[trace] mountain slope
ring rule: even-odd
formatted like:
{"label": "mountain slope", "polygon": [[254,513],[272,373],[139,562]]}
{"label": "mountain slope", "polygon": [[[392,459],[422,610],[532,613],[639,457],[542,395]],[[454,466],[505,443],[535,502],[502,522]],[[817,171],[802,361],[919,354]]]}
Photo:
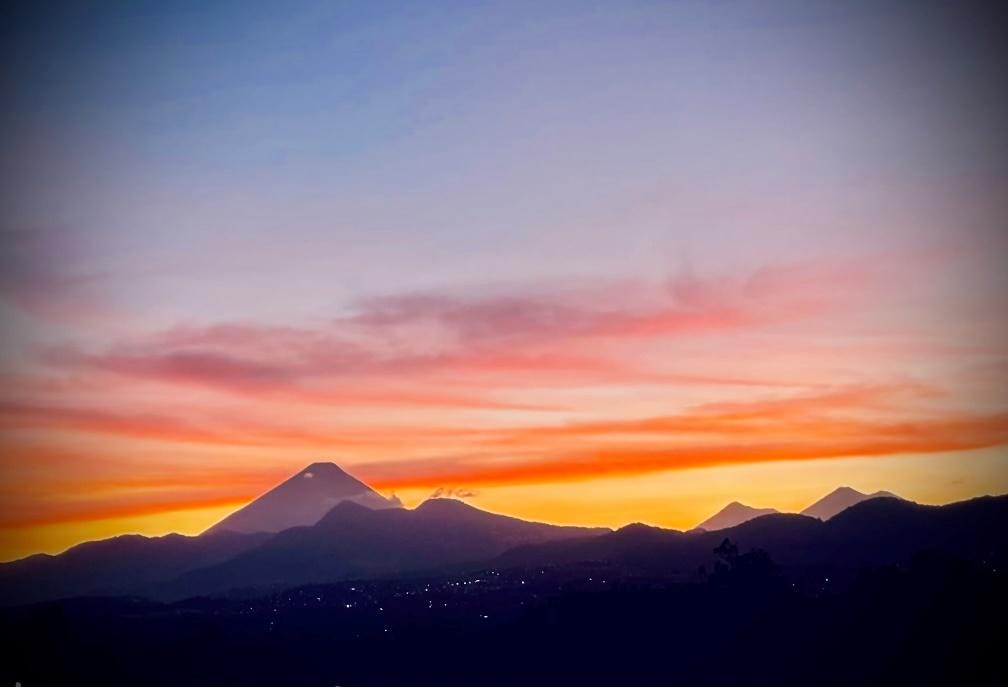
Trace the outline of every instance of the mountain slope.
{"label": "mountain slope", "polygon": [[292,527],[313,525],[337,504],[348,500],[375,509],[400,507],[398,500],[386,499],[362,482],[353,477],[331,462],[318,462],[308,466],[282,483],[208,529],[207,533],[225,531],[248,533],[255,532],[278,532]]}
{"label": "mountain slope", "polygon": [[846,486],[841,486],[803,510],[801,514],[823,520],[827,520],[848,508],[869,499],[880,498],[900,498],[887,491],[880,491],[870,494],[866,494]]}
{"label": "mountain slope", "polygon": [[700,566],[710,569],[714,561],[713,551],[726,537],[739,545],[740,552],[759,547],[772,552],[783,552],[786,560],[802,560],[814,540],[822,531],[823,523],[805,516],[778,513],[762,516],[732,528],[716,531],[694,530],[682,532],[634,524],[589,540],[580,539],[545,545],[523,546],[507,552],[493,562],[493,567],[529,568],[580,563],[609,564],[626,574],[658,577],[668,580],[688,580],[695,577]]}
{"label": "mountain slope", "polygon": [[935,553],[983,563],[996,569],[1008,564],[1008,539],[1003,535],[1008,523],[1008,496],[984,497],[942,506],[925,506],[897,498],[871,498],[853,506],[827,521],[796,514],[772,514],[756,518],[734,527],[713,532],[695,530],[685,533],[634,525],[588,540],[574,540],[545,545],[530,545],[508,551],[493,562],[493,567],[525,568],[582,563],[607,563],[628,574],[685,580],[695,577],[701,565],[709,572],[715,562],[713,551],[723,540],[730,539],[742,553],[761,548],[795,579],[821,584],[824,579],[833,584],[851,580],[863,568],[907,563],[917,553]]}
{"label": "mountain slope", "polygon": [[191,570],[219,563],[259,545],[271,535],[221,532],[192,538],[177,534],[151,538],[138,535],[127,535],[78,545],[58,555],[41,554],[0,565],[0,605],[18,604],[80,595],[112,595],[135,594]]}
{"label": "mountain slope", "polygon": [[613,566],[617,573],[683,581],[695,579],[701,569],[712,571],[715,560],[713,549],[728,538],[743,552],[763,548],[792,579],[818,586],[843,584],[865,568],[905,563],[918,553],[930,552],[978,562],[994,570],[1008,566],[1008,496],[985,497],[943,506],[924,506],[896,498],[871,498],[853,506],[826,521],[795,514],[766,514],[725,530],[681,532],[633,524],[617,531],[551,526],[484,512],[456,500],[434,499],[413,510],[393,509],[372,510],[351,501],[340,503],[313,526],[292,528],[275,535],[221,532],[192,537],[173,535],[157,538],[127,536],[80,545],[58,556],[40,555],[0,565],[0,603],[6,605],[79,595],[126,594],[172,599],[244,588],[292,587],[310,583],[360,578],[391,578],[458,568],[524,568],[601,563]]}
{"label": "mountain slope", "polygon": [[870,498],[847,509],[825,522],[825,534],[815,547],[819,562],[840,561],[847,568],[886,565],[903,562],[919,552],[940,553],[969,560],[979,561],[996,568],[1004,567],[1008,553],[1008,495],[982,497],[940,506],[926,506],[895,497]]}
{"label": "mountain slope", "polygon": [[707,531],[714,531],[736,526],[754,518],[780,512],[772,508],[755,508],[734,501],[717,513],[695,527]]}
{"label": "mountain slope", "polygon": [[413,510],[401,509],[372,510],[350,501],[338,504],[314,526],[293,528],[276,535],[258,547],[221,564],[186,574],[170,585],[156,591],[163,599],[225,592],[232,589],[278,585],[289,586],[342,579],[389,576],[491,559],[514,546],[596,535],[610,530],[553,526],[489,513],[452,499],[431,499]]}

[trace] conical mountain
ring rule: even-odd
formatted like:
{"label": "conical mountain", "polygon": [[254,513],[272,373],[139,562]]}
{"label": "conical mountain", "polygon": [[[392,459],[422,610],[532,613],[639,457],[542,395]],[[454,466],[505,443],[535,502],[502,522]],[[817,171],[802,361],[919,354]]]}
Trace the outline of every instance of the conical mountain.
{"label": "conical mountain", "polygon": [[242,533],[261,532],[279,532],[291,527],[313,525],[340,502],[349,501],[373,509],[396,508],[402,506],[398,499],[387,499],[331,462],[318,462],[310,465],[239,510],[209,528],[207,532],[229,531]]}
{"label": "conical mountain", "polygon": [[777,509],[769,508],[754,508],[738,502],[732,502],[717,513],[698,525],[695,529],[701,529],[707,531],[714,531],[733,527],[760,516],[778,513]]}
{"label": "conical mountain", "polygon": [[878,491],[871,494],[867,494],[843,485],[803,510],[800,514],[826,520],[856,504],[869,499],[886,497],[893,498],[902,498],[888,491]]}

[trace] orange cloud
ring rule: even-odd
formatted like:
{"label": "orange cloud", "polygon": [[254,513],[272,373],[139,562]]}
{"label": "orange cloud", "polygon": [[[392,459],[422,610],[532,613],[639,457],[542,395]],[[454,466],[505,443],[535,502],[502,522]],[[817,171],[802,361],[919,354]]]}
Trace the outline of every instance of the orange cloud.
{"label": "orange cloud", "polygon": [[385,489],[427,486],[444,482],[460,482],[479,486],[590,479],[605,476],[624,476],[679,469],[774,461],[792,461],[942,452],[979,449],[1008,443],[1008,414],[979,417],[961,417],[910,422],[876,423],[845,423],[840,431],[828,424],[805,427],[811,436],[825,435],[823,440],[795,438],[790,441],[663,445],[652,442],[643,446],[638,443],[566,453],[519,461],[483,460],[473,456],[458,459],[399,462],[382,465],[362,465],[359,472],[372,484]]}
{"label": "orange cloud", "polygon": [[5,513],[0,523],[0,528],[15,528],[108,519],[135,516],[141,516],[216,506],[238,506],[244,504],[257,493],[245,490],[223,495],[182,496],[177,494],[153,499],[146,495],[142,500],[133,498],[128,495],[120,495],[113,499],[106,499],[73,505],[51,504],[48,508],[34,512]]}
{"label": "orange cloud", "polygon": [[[45,476],[19,490],[12,487],[0,527],[146,515],[244,502],[278,481],[293,466],[283,461],[347,455],[347,467],[380,488],[429,490],[447,485],[483,486],[568,481],[720,465],[969,450],[1008,443],[1008,419],[998,406],[972,406],[945,395],[939,385],[882,378],[872,384],[870,370],[840,376],[841,382],[805,370],[799,353],[780,369],[759,364],[773,361],[777,339],[753,336],[773,327],[818,324],[851,305],[876,282],[870,266],[826,263],[761,270],[740,278],[577,283],[479,295],[409,294],[359,303],[349,314],[309,328],[243,323],[177,327],[100,346],[64,345],[37,357],[35,369],[19,369],[0,403],[0,428],[20,438],[10,462],[104,467],[94,475],[72,466],[65,481]],[[204,456],[227,452],[233,462],[183,475],[143,468],[154,450]],[[727,332],[746,343],[727,347],[729,361],[707,347]],[[234,471],[242,455],[253,455],[276,470]],[[703,366],[676,358],[685,342],[703,349]],[[121,455],[137,450],[123,465],[104,464],[102,452],[114,444]],[[789,335],[788,344],[798,350],[818,345]],[[723,390],[709,393],[713,385],[739,387],[727,401]],[[825,337],[842,352],[845,341]]]}
{"label": "orange cloud", "polygon": [[[559,424],[482,427],[376,428],[364,430],[353,438],[363,447],[381,445],[392,437],[412,443],[413,457],[407,460],[366,462],[347,466],[379,489],[432,488],[447,484],[464,484],[470,487],[580,480],[692,468],[773,461],[795,461],[960,451],[1008,444],[1008,413],[985,414],[914,409],[913,403],[936,397],[934,389],[916,384],[858,385],[777,398],[701,404],[675,415]],[[235,472],[223,469],[177,474],[162,472],[123,476],[115,473],[78,479],[73,485],[48,484],[53,500],[5,517],[5,523],[22,525],[145,514],[234,503],[250,499],[283,476],[282,471]],[[136,428],[123,416],[110,423],[103,415],[70,413],[64,416],[46,415],[47,422],[67,421],[72,426],[164,437],[164,419],[138,418]],[[276,428],[249,426],[240,441],[310,441],[322,449],[346,440],[334,432],[293,428],[277,433]],[[224,435],[219,431],[206,435],[183,432],[174,439],[225,441]],[[58,494],[82,490],[93,498],[67,500]],[[439,457],[422,457],[424,447]]]}

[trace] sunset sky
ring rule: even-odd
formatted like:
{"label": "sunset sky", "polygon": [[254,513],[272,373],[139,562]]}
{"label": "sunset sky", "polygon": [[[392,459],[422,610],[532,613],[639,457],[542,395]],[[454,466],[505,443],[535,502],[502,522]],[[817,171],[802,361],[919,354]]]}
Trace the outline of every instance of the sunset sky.
{"label": "sunset sky", "polygon": [[995,57],[1001,49],[981,17],[958,14],[953,3],[844,2],[696,2],[94,3],[92,8],[23,9],[4,28],[0,236],[0,561],[122,533],[198,532],[312,461],[329,460],[412,507],[441,487],[486,510],[561,523],[691,527],[731,501],[797,511],[841,484],[936,503],[1008,491],[1008,108]]}

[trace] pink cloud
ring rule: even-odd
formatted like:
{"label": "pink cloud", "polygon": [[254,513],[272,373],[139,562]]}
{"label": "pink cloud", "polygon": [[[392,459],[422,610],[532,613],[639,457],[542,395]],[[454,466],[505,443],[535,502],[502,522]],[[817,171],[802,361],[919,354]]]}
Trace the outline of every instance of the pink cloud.
{"label": "pink cloud", "polygon": [[[549,289],[544,287],[485,295],[411,294],[361,301],[349,314],[312,328],[242,322],[178,327],[116,344],[103,351],[89,352],[68,346],[47,351],[42,361],[56,368],[203,387],[236,394],[285,394],[311,403],[364,399],[370,394],[352,392],[366,380],[395,380],[397,384],[439,375],[462,381],[474,374],[526,381],[531,384],[569,377],[585,380],[644,380],[651,374],[592,343],[602,338],[617,344],[664,337],[682,337],[734,330],[750,331],[830,313],[869,282],[867,268],[848,265],[815,265],[768,268],[742,278],[677,277],[664,282],[622,281],[569,284]],[[432,403],[480,405],[475,397],[427,393]],[[386,394],[388,400],[420,401],[423,394],[401,390]],[[841,297],[835,285],[844,284]],[[371,393],[377,403],[383,394]]]}

